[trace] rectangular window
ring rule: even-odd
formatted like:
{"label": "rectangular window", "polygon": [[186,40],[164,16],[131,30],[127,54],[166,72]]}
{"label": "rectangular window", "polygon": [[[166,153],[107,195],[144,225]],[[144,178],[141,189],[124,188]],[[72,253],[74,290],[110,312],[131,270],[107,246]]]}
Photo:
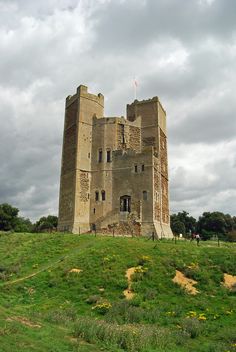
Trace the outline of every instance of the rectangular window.
{"label": "rectangular window", "polygon": [[102,201],[105,201],[105,191],[103,191],[101,192],[102,196]]}
{"label": "rectangular window", "polygon": [[120,211],[123,212],[131,212],[131,197],[129,196],[125,196],[127,195],[120,197]]}
{"label": "rectangular window", "polygon": [[125,144],[125,128],[124,124],[121,124],[121,128],[122,140],[122,144]]}
{"label": "rectangular window", "polygon": [[138,171],[138,167],[139,166],[135,165],[135,173],[139,172]]}
{"label": "rectangular window", "polygon": [[145,169],[144,163],[142,166],[142,171],[146,170]]}
{"label": "rectangular window", "polygon": [[143,191],[143,200],[147,200],[147,191]]}
{"label": "rectangular window", "polygon": [[95,200],[98,201],[99,201],[99,192],[97,190],[95,193]]}
{"label": "rectangular window", "polygon": [[98,158],[98,162],[101,163],[102,161],[102,149],[99,150]]}
{"label": "rectangular window", "polygon": [[111,151],[109,150],[107,150],[107,162],[111,162]]}

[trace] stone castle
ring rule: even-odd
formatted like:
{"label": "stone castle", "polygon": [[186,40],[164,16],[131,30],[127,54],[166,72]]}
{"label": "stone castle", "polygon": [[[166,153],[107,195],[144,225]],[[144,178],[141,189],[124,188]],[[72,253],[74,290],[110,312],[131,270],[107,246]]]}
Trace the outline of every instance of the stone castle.
{"label": "stone castle", "polygon": [[139,234],[148,236],[154,233],[160,238],[164,237],[168,238],[173,236],[170,227],[168,181],[167,140],[166,127],[166,113],[157,97],[140,101],[136,100],[131,104],[127,106],[127,117],[104,117],[104,98],[102,94],[95,95],[89,93],[86,86],[79,86],[75,95],[67,97],[66,102],[61,174],[60,189],[58,230],[76,233],[84,233],[96,228],[97,230],[106,229],[128,223],[135,227]]}

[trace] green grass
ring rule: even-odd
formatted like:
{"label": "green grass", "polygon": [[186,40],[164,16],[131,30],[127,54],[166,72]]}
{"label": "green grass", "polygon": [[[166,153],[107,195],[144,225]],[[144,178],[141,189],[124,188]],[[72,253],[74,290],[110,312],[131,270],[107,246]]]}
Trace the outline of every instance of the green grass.
{"label": "green grass", "polygon": [[[116,238],[102,236],[62,234],[0,234],[0,352],[20,351],[56,352],[77,351],[85,352],[98,351],[163,351],[178,352],[197,351],[201,352],[236,351],[236,294],[227,290],[221,283],[225,272],[236,276],[236,244],[223,244],[219,248],[215,242],[202,242],[198,248],[195,243],[166,241],[158,242],[155,249],[153,242],[140,238]],[[188,277],[198,281],[196,288],[201,292],[193,297],[171,281],[177,268]],[[123,291],[127,288],[126,270],[131,267],[141,265],[141,270],[133,276],[132,289],[136,296],[130,301],[124,299]],[[32,323],[42,327],[28,326],[24,323],[23,318]],[[68,273],[73,268],[82,269],[80,273]]]}

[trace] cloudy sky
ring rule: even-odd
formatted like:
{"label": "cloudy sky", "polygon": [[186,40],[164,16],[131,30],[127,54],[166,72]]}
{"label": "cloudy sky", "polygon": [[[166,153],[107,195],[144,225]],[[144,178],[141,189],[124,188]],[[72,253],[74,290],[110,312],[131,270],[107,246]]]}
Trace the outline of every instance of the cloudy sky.
{"label": "cloudy sky", "polygon": [[138,100],[158,95],[168,113],[170,190],[171,212],[186,210],[196,217],[204,211],[217,210],[236,215],[236,4],[235,0],[42,0],[0,0],[0,203],[7,202],[20,208],[21,215],[34,220],[45,214],[57,214],[65,97],[74,93],[78,85],[86,84],[91,92],[105,94],[105,112],[107,116],[124,115],[126,103],[132,102],[134,98],[132,82],[134,76],[138,81]]}

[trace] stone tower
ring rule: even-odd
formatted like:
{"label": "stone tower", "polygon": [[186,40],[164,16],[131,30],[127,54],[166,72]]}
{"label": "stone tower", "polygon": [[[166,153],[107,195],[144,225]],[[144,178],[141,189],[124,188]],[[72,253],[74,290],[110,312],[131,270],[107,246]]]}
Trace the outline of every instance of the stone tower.
{"label": "stone tower", "polygon": [[157,97],[141,101],[135,100],[131,105],[127,105],[127,118],[121,117],[103,117],[104,98],[101,94],[95,95],[88,93],[86,86],[80,86],[75,95],[67,97],[66,102],[61,174],[58,230],[76,233],[87,232],[96,226],[97,229],[106,229],[114,223],[119,227],[127,223],[132,215],[133,223],[138,224],[140,234],[148,235],[154,232],[160,237],[173,237],[170,227],[168,187],[168,174],[166,120],[166,113]]}

